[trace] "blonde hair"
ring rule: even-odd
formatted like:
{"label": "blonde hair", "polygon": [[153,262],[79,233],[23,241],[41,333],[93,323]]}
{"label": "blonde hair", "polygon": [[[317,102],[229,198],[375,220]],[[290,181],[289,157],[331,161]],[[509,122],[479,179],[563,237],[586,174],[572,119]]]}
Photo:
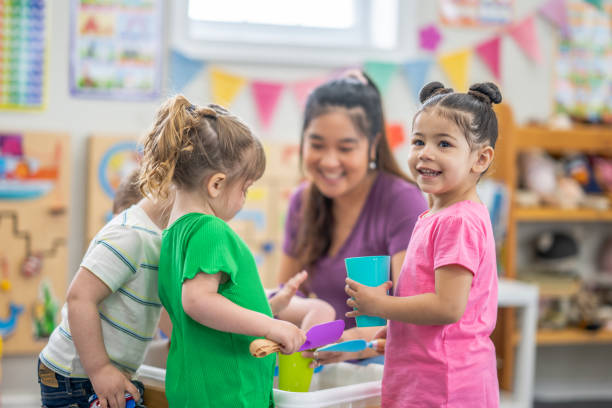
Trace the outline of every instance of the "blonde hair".
{"label": "blonde hair", "polygon": [[261,143],[241,120],[222,107],[212,104],[202,107],[194,106],[181,94],[167,100],[159,109],[153,127],[145,137],[143,145],[143,156],[138,186],[144,195],[167,197],[169,187],[173,184],[182,189],[193,190],[200,187],[205,178],[217,172],[225,173],[230,183],[237,180],[257,180],[262,176],[265,168],[265,157]]}

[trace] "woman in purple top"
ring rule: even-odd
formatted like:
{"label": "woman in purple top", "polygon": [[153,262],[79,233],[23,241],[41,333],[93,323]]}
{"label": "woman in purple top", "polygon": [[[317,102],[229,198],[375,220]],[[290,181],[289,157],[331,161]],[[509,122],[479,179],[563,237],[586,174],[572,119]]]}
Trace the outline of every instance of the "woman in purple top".
{"label": "woman in purple top", "polygon": [[[332,304],[338,318],[344,317],[348,330],[343,335],[342,340],[361,338],[371,340],[378,328],[356,328],[354,318],[346,318],[345,313],[350,310],[346,304],[344,259],[348,257],[376,255],[390,255],[392,280],[396,281],[413,228],[418,216],[427,209],[426,201],[420,191],[400,169],[387,143],[380,93],[371,80],[361,73],[355,73],[350,76],[328,82],[315,89],[308,98],[302,130],[300,155],[303,168],[308,181],[300,186],[291,197],[285,228],[285,236],[278,283],[283,283],[305,268],[310,275],[302,290]],[[353,358],[362,358],[374,355],[371,349],[360,353],[319,353],[318,360],[323,364]]]}

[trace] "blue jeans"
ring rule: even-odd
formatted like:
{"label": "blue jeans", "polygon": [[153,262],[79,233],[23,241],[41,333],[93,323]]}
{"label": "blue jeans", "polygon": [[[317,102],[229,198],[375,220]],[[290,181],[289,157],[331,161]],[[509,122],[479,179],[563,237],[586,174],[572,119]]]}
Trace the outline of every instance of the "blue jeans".
{"label": "blue jeans", "polygon": [[43,408],[89,408],[88,399],[94,392],[93,387],[89,379],[75,378],[65,377],[54,372],[46,366],[39,360],[38,363],[38,380],[41,390],[41,400]]}
{"label": "blue jeans", "polygon": [[[50,369],[39,360],[38,363],[38,379],[41,389],[41,400],[43,408],[89,408],[88,398],[95,392],[89,379],[66,377],[56,373]],[[143,404],[144,385],[138,381],[132,381],[140,393],[141,398],[136,403],[136,408],[146,408]]]}

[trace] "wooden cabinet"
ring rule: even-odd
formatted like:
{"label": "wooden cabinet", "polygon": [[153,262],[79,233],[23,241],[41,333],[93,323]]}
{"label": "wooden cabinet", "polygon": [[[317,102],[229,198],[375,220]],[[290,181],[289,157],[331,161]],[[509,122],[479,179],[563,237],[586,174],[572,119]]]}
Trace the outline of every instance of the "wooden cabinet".
{"label": "wooden cabinet", "polygon": [[[543,149],[553,154],[557,154],[570,151],[578,151],[589,154],[597,154],[612,157],[612,128],[596,126],[577,126],[567,130],[555,130],[539,126],[518,126],[514,123],[510,108],[503,104],[496,107],[499,123],[500,137],[496,151],[496,163],[491,176],[508,184],[510,202],[507,234],[502,253],[504,272],[504,277],[512,279],[517,279],[517,257],[519,249],[517,243],[518,230],[523,224],[544,222],[549,223],[609,223],[612,228],[612,210],[599,210],[582,208],[570,210],[552,207],[518,207],[513,200],[518,184],[518,171],[517,160],[520,153],[535,148]],[[513,384],[514,351],[521,334],[516,332],[516,316],[513,309],[500,309],[498,324],[494,336],[500,363],[500,385],[502,389],[511,389]],[[577,328],[569,328],[560,330],[542,329],[538,330],[536,338],[539,346],[554,345],[601,343],[612,343],[612,331],[603,331],[590,332]]]}

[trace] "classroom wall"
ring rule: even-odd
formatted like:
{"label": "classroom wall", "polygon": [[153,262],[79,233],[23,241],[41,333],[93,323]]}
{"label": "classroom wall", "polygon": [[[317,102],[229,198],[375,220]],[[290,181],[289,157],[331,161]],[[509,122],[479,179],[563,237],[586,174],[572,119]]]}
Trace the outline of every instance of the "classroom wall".
{"label": "classroom wall", "polygon": [[[68,81],[69,63],[69,0],[47,1],[50,18],[50,27],[47,86],[47,106],[44,111],[31,113],[17,112],[0,112],[0,130],[36,130],[65,131],[71,134],[72,151],[70,156],[72,172],[71,179],[69,254],[69,268],[66,272],[70,279],[77,268],[84,249],[86,173],[86,138],[92,133],[141,133],[147,128],[160,101],[140,102],[105,101],[72,98],[69,93]],[[515,43],[507,35],[502,38],[502,90],[505,100],[512,105],[517,121],[522,122],[532,119],[545,120],[551,111],[551,79],[556,31],[541,19],[536,19],[538,36],[545,62],[538,66],[527,59]],[[253,126],[263,140],[297,141],[301,124],[300,113],[290,92],[284,91],[271,127],[265,132],[260,129],[249,89],[245,88],[234,102],[232,110]],[[285,80],[311,78],[331,72],[335,67],[273,66],[263,64],[227,64],[217,60],[218,65],[231,72],[250,78]],[[0,388],[0,392],[17,394],[21,390],[30,395],[37,393],[33,357],[5,357],[3,362],[4,370],[4,383]],[[398,72],[393,79],[385,98],[387,116],[391,121],[400,122],[408,129],[416,104],[404,78]],[[473,46],[479,41],[492,34],[494,30],[482,29],[468,30],[444,29],[440,52],[455,50],[463,46]],[[415,16],[407,15],[401,20],[408,22],[416,18],[417,26],[437,21],[436,1],[418,1]],[[196,103],[209,102],[209,89],[205,70],[183,92]],[[469,81],[492,80],[492,76],[478,58],[474,55]],[[515,0],[516,19],[532,12],[541,1]],[[429,80],[438,79],[448,83],[435,65],[429,76]],[[401,163],[405,162],[405,148],[400,148],[397,153]]]}
{"label": "classroom wall", "polygon": [[[71,97],[68,90],[69,50],[69,0],[49,1],[50,27],[46,109],[41,112],[0,112],[0,129],[68,131],[72,137],[72,184],[70,258],[70,270],[76,270],[83,248],[83,224],[85,200],[86,137],[92,133],[141,133],[147,129],[159,104],[163,99],[147,102],[106,101]],[[503,75],[502,89],[505,100],[511,103],[518,122],[533,119],[545,120],[551,111],[550,82],[552,63],[554,30],[540,19],[537,26],[545,61],[541,66],[535,65],[527,59],[513,41],[504,36],[502,48]],[[262,139],[285,141],[298,141],[301,116],[290,92],[283,92],[272,126],[265,132],[260,129],[249,90],[245,88],[238,96],[231,109],[255,128]],[[218,65],[231,72],[250,78],[285,80],[308,78],[332,72],[337,67],[309,67],[226,63],[214,61]],[[404,79],[399,73],[394,76],[385,99],[388,120],[404,122],[407,128],[416,104]],[[449,51],[472,45],[494,31],[482,29],[470,30],[444,29],[440,52]],[[187,97],[198,103],[209,102],[208,72],[204,71],[183,90]],[[435,2],[419,2],[417,24],[433,23],[436,18]],[[474,56],[469,81],[493,80],[486,67]],[[533,10],[533,3],[526,0],[516,0],[516,15],[521,16]],[[428,79],[438,79],[448,83],[435,65]]]}

